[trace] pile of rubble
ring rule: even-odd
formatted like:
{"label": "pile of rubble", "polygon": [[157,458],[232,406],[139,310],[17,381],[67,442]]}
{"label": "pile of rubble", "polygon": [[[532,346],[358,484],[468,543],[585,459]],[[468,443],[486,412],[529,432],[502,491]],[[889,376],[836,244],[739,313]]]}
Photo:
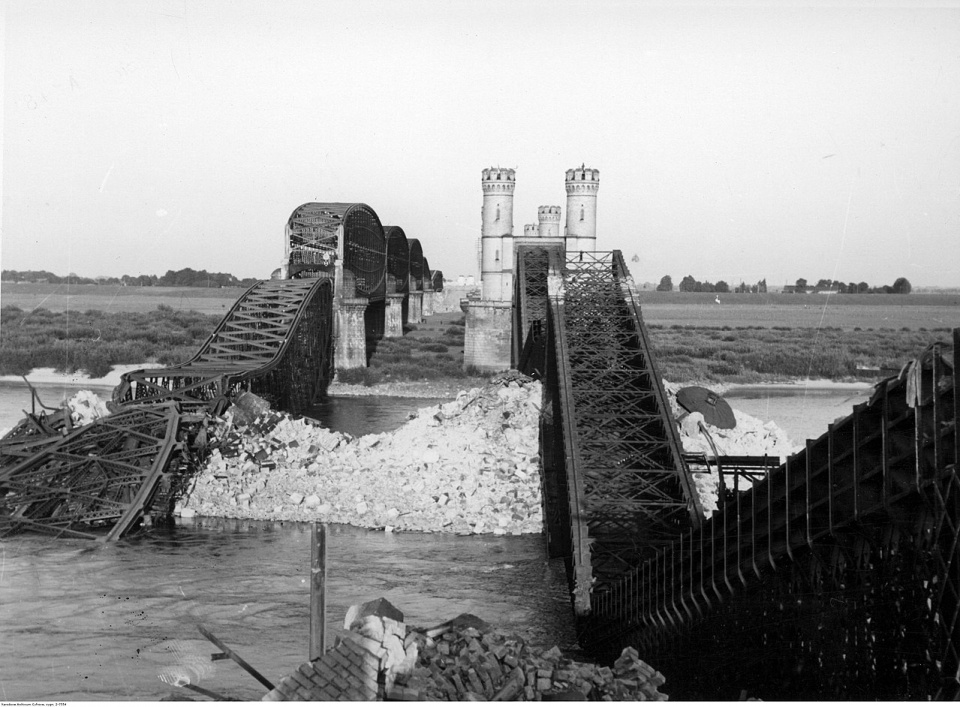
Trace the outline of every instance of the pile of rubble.
{"label": "pile of rubble", "polygon": [[706,437],[700,431],[699,423],[703,422],[713,440],[719,454],[730,456],[764,456],[779,457],[781,462],[801,448],[791,441],[788,434],[773,421],[766,422],[735,409],[736,426],[731,429],[722,429],[705,422],[702,414],[698,412],[688,414],[677,402],[677,393],[683,386],[666,382],[664,384],[675,420],[681,419],[680,427],[681,441],[685,452],[701,452],[713,455]]}
{"label": "pile of rubble", "polygon": [[423,409],[397,431],[355,438],[328,430],[310,421],[267,410],[248,423],[235,406],[213,434],[221,440],[178,508],[181,516],[200,515],[261,519],[331,522],[391,530],[508,534],[539,533],[542,528],[539,473],[538,426],[541,384],[516,374],[458,395],[455,401]]}
{"label": "pile of rubble", "polygon": [[402,613],[383,598],[350,608],[344,621],[345,635],[339,636],[334,647],[318,660],[304,664],[265,696],[266,701],[293,700],[381,699],[411,701],[470,701],[613,700],[624,701],[667,700],[659,690],[666,678],[640,659],[635,649],[626,647],[612,668],[567,659],[556,646],[546,651],[528,645],[521,637],[496,630],[477,617],[467,613],[429,630],[407,627]]}
{"label": "pile of rubble", "polygon": [[89,390],[80,390],[65,403],[69,409],[72,422],[76,428],[96,421],[111,414],[106,403],[96,394]]}
{"label": "pile of rubble", "polygon": [[[689,413],[677,403],[677,393],[682,386],[664,381],[665,390],[669,400],[674,418],[679,420],[680,439],[684,452],[705,454],[712,459],[714,453],[725,456],[769,456],[782,463],[801,448],[790,441],[788,434],[773,421],[766,422],[735,409],[731,410],[736,418],[736,426],[730,429],[720,428],[705,422],[703,414],[697,412]],[[697,492],[704,510],[708,516],[718,508],[719,480],[715,473],[698,473],[694,466],[693,475]],[[735,488],[733,479],[725,478],[727,488]],[[750,481],[741,478],[741,487]],[[713,443],[712,448],[703,428]]]}
{"label": "pile of rubble", "polygon": [[664,677],[640,659],[635,648],[626,648],[612,668],[565,658],[556,646],[546,651],[539,651],[528,646],[519,636],[504,634],[471,617],[428,630],[409,630],[404,641],[406,647],[416,646],[414,663],[407,670],[408,662],[399,662],[396,674],[388,676],[387,698],[407,700],[487,700],[491,701],[542,700],[545,696],[566,700],[667,700],[657,689],[665,683]]}

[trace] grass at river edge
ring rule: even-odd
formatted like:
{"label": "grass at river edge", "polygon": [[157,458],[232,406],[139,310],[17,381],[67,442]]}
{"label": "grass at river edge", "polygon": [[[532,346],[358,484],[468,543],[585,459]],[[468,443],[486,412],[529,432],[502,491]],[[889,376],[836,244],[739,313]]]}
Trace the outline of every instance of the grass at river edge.
{"label": "grass at river edge", "polygon": [[[746,309],[742,322],[713,326],[685,323],[669,315],[658,318],[655,305],[645,317],[657,368],[662,378],[684,384],[700,383],[718,387],[739,384],[774,383],[807,379],[871,382],[894,372],[934,341],[950,341],[950,327],[814,327],[753,324],[766,316],[763,305]],[[219,320],[217,316],[178,310],[162,304],[151,312],[52,312],[41,308],[27,312],[16,306],[3,306],[0,345],[0,375],[17,376],[48,368],[62,374],[86,373],[91,383],[109,384],[117,374],[109,375],[112,367],[128,364],[173,364],[190,358]],[[385,395],[451,398],[457,391],[481,385],[488,377],[462,368],[465,329],[461,312],[434,315],[405,332],[405,336],[376,342],[367,369],[340,371],[329,393],[336,395]]]}

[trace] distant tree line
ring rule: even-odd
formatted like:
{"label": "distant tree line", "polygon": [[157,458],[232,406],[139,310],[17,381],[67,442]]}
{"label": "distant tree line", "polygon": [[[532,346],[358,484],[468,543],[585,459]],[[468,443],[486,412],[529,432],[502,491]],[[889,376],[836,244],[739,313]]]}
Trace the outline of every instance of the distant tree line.
{"label": "distant tree line", "polygon": [[197,287],[248,287],[258,281],[254,278],[240,279],[230,273],[210,273],[204,270],[196,271],[190,268],[185,268],[177,271],[169,270],[163,276],[149,275],[93,278],[77,276],[74,272],[62,277],[47,271],[28,271],[2,270],[0,277],[3,281],[62,284],[92,284],[138,286]]}
{"label": "distant tree line", "polygon": [[794,287],[786,286],[785,292],[801,293],[834,292],[841,294],[909,294],[912,290],[911,283],[904,277],[898,277],[892,285],[872,286],[865,282],[851,282],[847,283],[837,280],[821,279],[814,285],[809,285],[807,280],[803,278],[798,279]]}
{"label": "distant tree line", "polygon": [[[908,294],[913,290],[910,282],[904,277],[898,277],[892,285],[872,286],[865,282],[851,282],[847,283],[837,280],[821,279],[814,285],[810,285],[806,279],[800,277],[794,285],[785,286],[783,292],[788,293],[804,293],[835,292],[839,294]],[[731,290],[729,284],[722,280],[713,283],[708,281],[702,282],[687,274],[682,280],[678,288],[680,292],[753,293],[764,293],[768,291],[765,278],[750,286],[742,281]],[[657,291],[673,291],[674,285],[671,276],[665,274],[657,287]]]}
{"label": "distant tree line", "polygon": [[[678,289],[682,292],[694,292],[727,293],[731,292],[729,284],[722,280],[713,283],[708,281],[702,282],[695,279],[690,274],[682,279]],[[767,284],[765,279],[750,286],[743,282],[736,286],[733,291],[739,293],[767,293]],[[657,287],[657,291],[673,291],[672,276],[664,275]]]}

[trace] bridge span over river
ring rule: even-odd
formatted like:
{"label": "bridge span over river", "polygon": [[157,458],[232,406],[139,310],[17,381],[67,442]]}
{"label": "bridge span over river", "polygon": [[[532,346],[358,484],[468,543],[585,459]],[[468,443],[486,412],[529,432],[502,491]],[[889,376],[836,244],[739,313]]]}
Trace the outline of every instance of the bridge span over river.
{"label": "bridge span over river", "polygon": [[[545,524],[550,555],[565,561],[574,618],[583,649],[610,661],[628,644],[670,678],[672,695],[756,696],[769,699],[955,699],[960,697],[960,490],[955,373],[960,355],[960,328],[949,345],[931,346],[897,376],[879,383],[872,398],[783,463],[765,458],[688,455],[683,452],[627,268],[619,252],[564,253],[562,246],[518,246],[513,306],[515,366],[545,383],[540,436]],[[390,296],[415,292],[413,249],[407,244],[407,274],[369,207],[306,205],[293,214],[313,230],[288,230],[287,278],[258,283],[239,299],[195,357],[182,365],[130,373],[115,394],[120,412],[84,428],[53,431],[39,417],[16,429],[0,445],[0,532],[34,529],[83,537],[104,537],[89,526],[112,521],[109,538],[122,536],[145,510],[176,493],[178,470],[186,467],[202,433],[197,412],[222,409],[238,391],[256,391],[281,409],[297,412],[326,387],[353,308],[364,325],[356,338],[384,335],[390,327]],[[694,481],[695,470],[743,478],[745,490],[722,495],[719,510],[706,518]]]}

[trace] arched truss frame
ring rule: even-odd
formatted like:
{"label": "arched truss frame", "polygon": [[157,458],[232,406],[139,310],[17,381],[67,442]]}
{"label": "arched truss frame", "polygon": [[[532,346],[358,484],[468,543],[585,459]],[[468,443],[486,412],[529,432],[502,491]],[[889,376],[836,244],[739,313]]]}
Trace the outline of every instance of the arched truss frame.
{"label": "arched truss frame", "polygon": [[286,228],[288,259],[288,272],[291,277],[331,277],[337,260],[342,260],[343,268],[354,275],[357,296],[376,301],[384,299],[386,292],[387,250],[383,227],[375,211],[364,203],[323,203],[311,202],[300,206],[291,215]]}
{"label": "arched truss frame", "polygon": [[410,275],[409,286],[411,291],[422,291],[424,283],[424,261],[422,247],[418,239],[408,239],[409,249],[409,269]]}
{"label": "arched truss frame", "polygon": [[410,267],[410,250],[407,238],[402,228],[395,226],[385,226],[384,230],[387,247],[387,273],[395,278],[395,294],[405,294],[409,292]]}
{"label": "arched truss frame", "polygon": [[423,266],[422,271],[422,289],[425,291],[433,291],[432,273],[427,258],[422,259]]}

